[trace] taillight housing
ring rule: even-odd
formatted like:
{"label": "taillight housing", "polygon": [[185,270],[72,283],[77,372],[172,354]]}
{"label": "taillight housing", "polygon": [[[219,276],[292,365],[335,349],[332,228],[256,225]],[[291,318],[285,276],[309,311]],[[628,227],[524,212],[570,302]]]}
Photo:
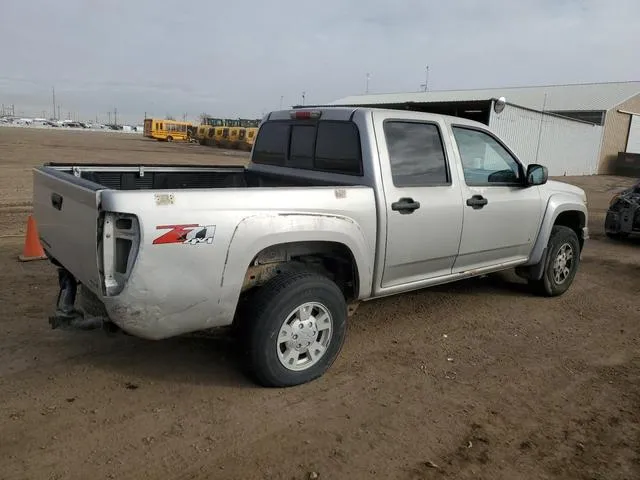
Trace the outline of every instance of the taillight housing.
{"label": "taillight housing", "polygon": [[291,118],[299,120],[316,119],[321,117],[321,111],[315,110],[292,110],[290,113]]}
{"label": "taillight housing", "polygon": [[140,228],[138,220],[135,215],[107,212],[103,216],[101,241],[99,247],[100,270],[103,282],[103,291],[106,296],[113,296],[118,294],[123,290],[130,275],[137,256],[140,240]]}

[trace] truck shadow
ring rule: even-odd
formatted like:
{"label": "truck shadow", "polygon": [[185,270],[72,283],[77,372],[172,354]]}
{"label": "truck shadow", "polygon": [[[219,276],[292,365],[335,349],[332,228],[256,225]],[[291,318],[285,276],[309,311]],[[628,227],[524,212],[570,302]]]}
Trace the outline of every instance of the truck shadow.
{"label": "truck shadow", "polygon": [[507,270],[486,275],[432,287],[428,290],[441,293],[462,294],[488,294],[506,296],[533,296],[531,289],[525,280],[516,275],[513,270]]}
{"label": "truck shadow", "polygon": [[116,374],[124,378],[123,383],[134,390],[140,382],[145,383],[150,381],[158,383],[212,385],[230,387],[256,387],[244,370],[237,345],[228,334],[191,334],[158,341],[144,340],[121,333],[107,335],[100,331],[88,332],[68,333],[72,336],[79,335],[71,341],[86,342],[86,335],[94,335],[101,338],[91,338],[95,350],[89,353],[75,357],[73,361],[87,363],[93,368]]}
{"label": "truck shadow", "polygon": [[[88,342],[89,352],[74,357],[73,361],[86,363],[97,369],[116,374],[134,386],[139,382],[152,382],[172,384],[191,384],[243,388],[259,388],[244,369],[238,345],[227,332],[195,333],[158,341],[148,341],[120,333],[110,336],[98,331],[86,333],[78,333],[76,339],[69,339],[69,342]],[[409,298],[428,309],[432,308],[433,293],[440,297],[497,296],[519,298],[535,297],[527,283],[512,271],[507,271],[432,287],[394,297],[380,299],[372,301],[382,310],[395,310],[397,318],[411,314],[409,306],[412,302],[404,302]],[[366,319],[353,318],[350,323],[358,324]],[[366,322],[379,323],[367,317]],[[358,336],[357,330],[348,334]],[[398,311],[394,306],[401,306]],[[402,317],[395,320],[402,322]],[[93,337],[88,341],[87,336]]]}
{"label": "truck shadow", "polygon": [[[139,384],[148,382],[174,384],[208,385],[238,388],[259,388],[244,369],[239,346],[226,331],[189,334],[169,339],[156,341],[144,340],[121,333],[110,335],[98,330],[91,332],[69,332],[69,343],[86,344],[87,352],[73,357],[74,362],[88,364],[92,367],[123,378],[123,388],[136,388]],[[526,282],[508,271],[483,277],[470,279],[406,294],[421,302],[428,302],[428,292],[454,296],[461,295],[504,295],[516,297],[531,294]],[[393,298],[374,301],[383,309],[390,308],[394,302]]]}

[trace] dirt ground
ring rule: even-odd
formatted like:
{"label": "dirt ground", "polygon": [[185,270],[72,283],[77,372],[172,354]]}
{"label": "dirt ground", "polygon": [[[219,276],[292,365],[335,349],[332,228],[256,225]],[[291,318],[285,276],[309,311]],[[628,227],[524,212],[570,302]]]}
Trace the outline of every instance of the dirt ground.
{"label": "dirt ground", "polygon": [[631,183],[631,179],[608,177],[566,178],[588,190],[592,238],[585,249],[581,269],[572,288],[561,298],[543,299],[530,295],[523,284],[509,274],[472,280],[363,304],[350,320],[346,343],[339,359],[325,376],[310,384],[290,389],[259,389],[240,372],[232,343],[223,337],[187,336],[155,343],[121,335],[109,337],[101,332],[71,333],[50,329],[47,320],[57,297],[56,270],[46,262],[18,263],[31,196],[31,167],[49,161],[167,163],[242,163],[247,157],[202,146],[156,143],[135,135],[0,128],[0,303],[3,313],[0,323],[0,479],[218,479],[308,479],[370,479],[640,479],[640,241],[616,242],[604,238],[602,224],[610,196]]}

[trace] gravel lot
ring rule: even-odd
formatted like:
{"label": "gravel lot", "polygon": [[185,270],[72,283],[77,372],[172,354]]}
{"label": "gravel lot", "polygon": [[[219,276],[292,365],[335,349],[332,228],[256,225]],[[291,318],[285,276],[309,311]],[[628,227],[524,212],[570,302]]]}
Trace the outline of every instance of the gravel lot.
{"label": "gravel lot", "polygon": [[588,191],[591,234],[575,284],[562,298],[534,298],[512,274],[480,278],[363,304],[351,321],[342,355],[323,379],[289,390],[258,389],[240,373],[230,340],[193,335],[154,343],[120,335],[111,338],[100,332],[74,333],[50,330],[46,319],[53,309],[58,289],[55,270],[48,262],[18,263],[31,197],[31,167],[50,161],[194,164],[243,163],[247,156],[196,145],[164,144],[121,133],[77,132],[0,127],[0,304],[4,313],[0,326],[0,479],[162,478],[307,479],[317,473],[320,479],[640,479],[640,241],[614,242],[603,236],[604,212],[613,193],[631,184],[632,180],[615,177],[565,178]]}

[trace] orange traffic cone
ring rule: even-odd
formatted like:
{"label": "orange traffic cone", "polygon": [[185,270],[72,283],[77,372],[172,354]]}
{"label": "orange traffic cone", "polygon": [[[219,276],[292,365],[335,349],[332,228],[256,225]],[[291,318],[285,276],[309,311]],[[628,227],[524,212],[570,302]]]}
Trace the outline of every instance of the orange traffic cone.
{"label": "orange traffic cone", "polygon": [[27,229],[24,247],[23,254],[19,256],[19,261],[30,261],[47,259],[47,257],[40,242],[36,223],[31,214],[28,216]]}

